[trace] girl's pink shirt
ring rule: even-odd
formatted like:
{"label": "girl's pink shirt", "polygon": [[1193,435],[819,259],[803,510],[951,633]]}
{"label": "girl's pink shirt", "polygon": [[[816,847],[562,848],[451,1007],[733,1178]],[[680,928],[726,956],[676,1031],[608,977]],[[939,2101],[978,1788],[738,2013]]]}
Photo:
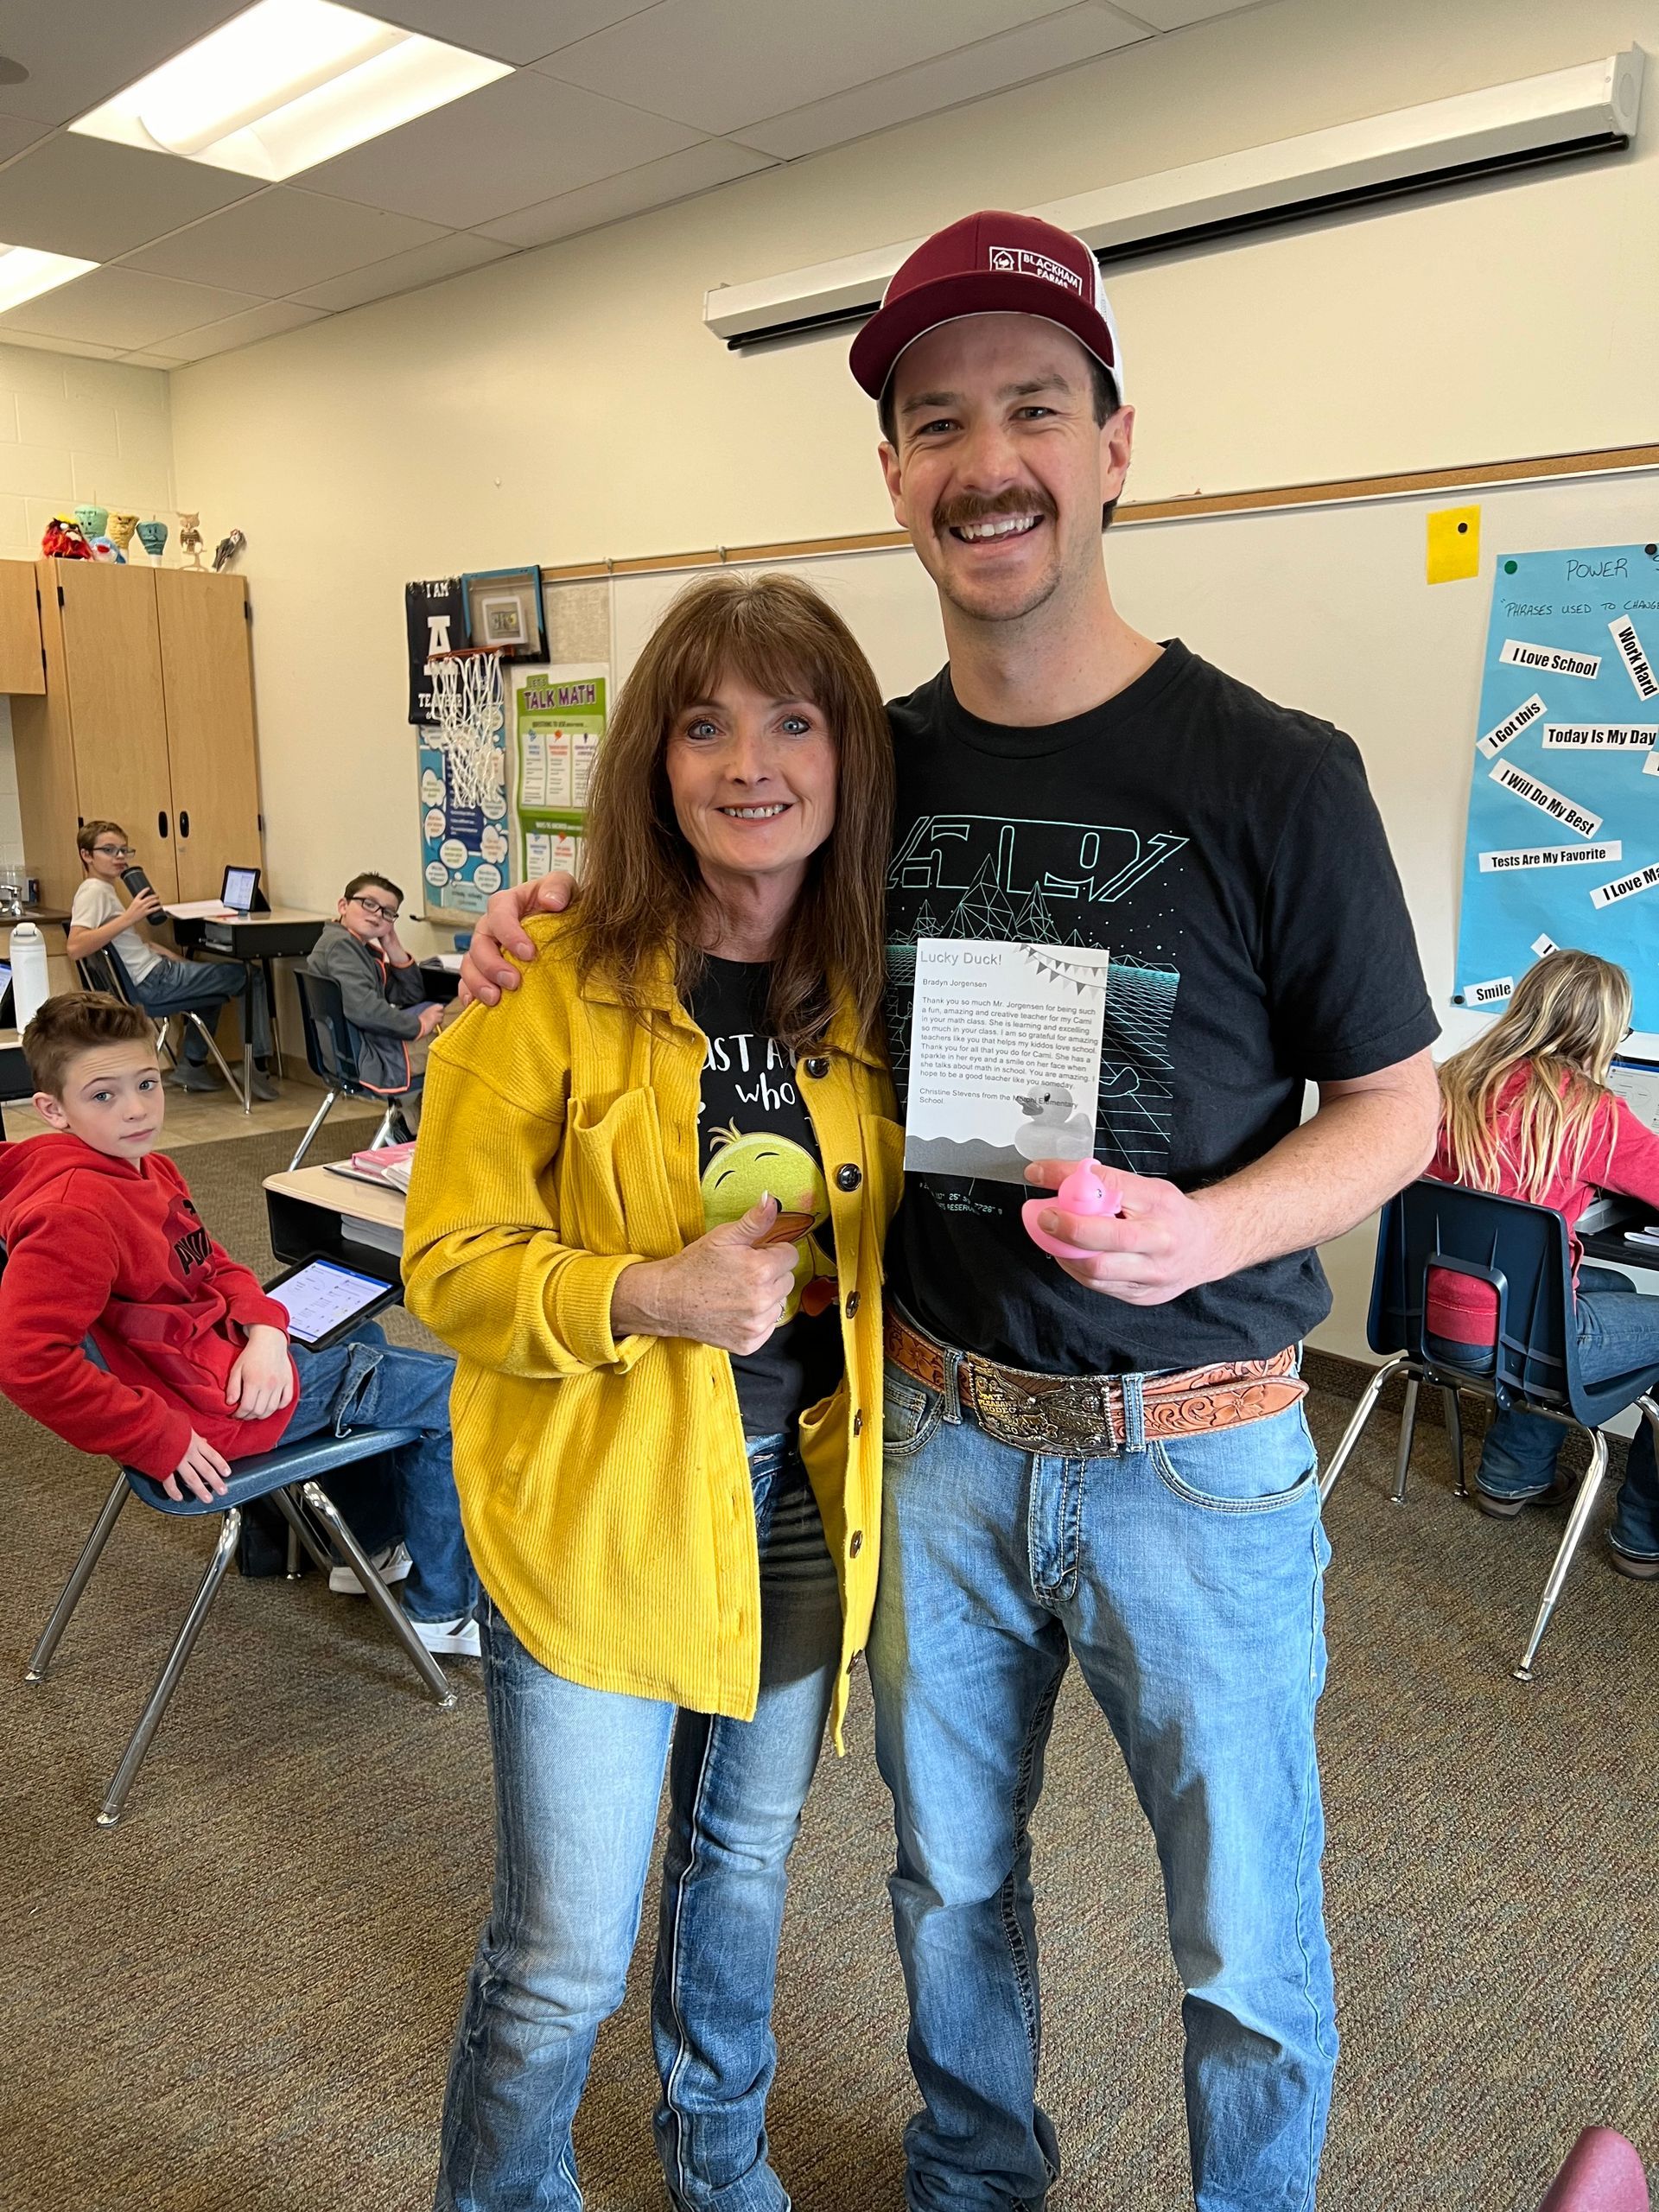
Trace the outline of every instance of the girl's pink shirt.
{"label": "girl's pink shirt", "polygon": [[[1570,1152],[1539,1201],[1563,1215],[1570,1231],[1600,1191],[1634,1197],[1655,1209],[1654,1218],[1659,1222],[1659,1138],[1648,1129],[1623,1099],[1611,1094],[1599,1103],[1577,1173],[1570,1172]],[[1427,1321],[1429,1331],[1459,1344],[1488,1346],[1494,1341],[1497,1294],[1491,1285],[1441,1270],[1431,1270]],[[1510,1122],[1525,1080],[1525,1070],[1516,1070],[1499,1096],[1496,1117],[1501,1130]],[[1459,1181],[1442,1130],[1434,1159],[1426,1173],[1446,1183]],[[1498,1194],[1513,1197],[1522,1195],[1506,1162],[1500,1171]],[[1570,1240],[1575,1284],[1580,1256],[1580,1241],[1574,1234]]]}

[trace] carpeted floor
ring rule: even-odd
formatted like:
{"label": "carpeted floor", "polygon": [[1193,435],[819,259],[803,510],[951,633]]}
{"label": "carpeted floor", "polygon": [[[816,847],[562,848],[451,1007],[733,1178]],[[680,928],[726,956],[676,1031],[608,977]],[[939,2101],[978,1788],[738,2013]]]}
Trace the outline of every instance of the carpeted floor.
{"label": "carpeted floor", "polygon": [[[108,1475],[0,1406],[7,1508],[0,1530],[0,1602],[8,1627],[0,1683],[0,2212],[423,2212],[429,2186],[446,2050],[486,1896],[491,1844],[487,1741],[474,1667],[453,1714],[434,1709],[365,1608],[304,1583],[229,1581],[118,1831],[99,1832],[91,1816],[207,1550],[207,1535],[129,1510],[44,1687],[25,1688],[22,1663],[107,1486]],[[1581,2123],[1611,2121],[1659,2158],[1659,1953],[1654,1904],[1659,1592],[1614,1577],[1597,1540],[1579,1565],[1530,1688],[1508,1676],[1560,1525],[1538,1515],[1510,1527],[1483,1519],[1452,1497],[1442,1431],[1424,1427],[1409,1507],[1387,1503],[1393,1431],[1382,1420],[1332,1502],[1331,1683],[1323,1713],[1329,1898],[1345,2043],[1321,2201],[1327,2212],[1530,2211]],[[1155,1862],[1111,1743],[1074,1675],[1059,1706],[1036,1846],[1047,2012],[1045,2088],[1067,2166],[1053,2212],[1168,2212],[1187,2201],[1175,1983],[1165,1947]],[[777,2162],[803,2212],[899,2212],[900,2126],[912,2103],[883,1884],[892,1842],[861,1694],[843,1763],[827,1757],[798,1849],[778,2005],[783,2062],[772,2108]],[[639,1962],[625,2009],[603,2035],[577,2133],[589,2204],[602,2212],[661,2206],[648,2135],[652,2090]],[[288,1138],[200,1147],[181,1155],[206,1219],[241,1257],[267,1267],[259,1178],[286,1160]],[[1316,1395],[1312,1420],[1327,1449],[1346,1415],[1338,1398]]]}

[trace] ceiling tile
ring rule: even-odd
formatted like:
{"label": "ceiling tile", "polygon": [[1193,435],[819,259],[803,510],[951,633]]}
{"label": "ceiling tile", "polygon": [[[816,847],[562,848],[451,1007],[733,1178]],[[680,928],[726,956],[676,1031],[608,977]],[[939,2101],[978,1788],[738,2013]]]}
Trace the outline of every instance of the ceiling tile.
{"label": "ceiling tile", "polygon": [[1084,4],[780,117],[743,127],[742,139],[789,161],[921,116],[991,95],[1007,87],[1143,39],[1149,34],[1110,10]]}
{"label": "ceiling tile", "polygon": [[321,311],[283,301],[264,302],[245,311],[193,330],[168,334],[167,353],[189,362],[276,335],[323,318]]}
{"label": "ceiling tile", "polygon": [[51,138],[0,172],[0,240],[104,262],[260,189],[256,181],[179,159],[91,138],[64,135]]}
{"label": "ceiling tile", "polygon": [[1128,11],[1156,29],[1169,30],[1230,13],[1239,12],[1244,5],[1252,3],[1252,0],[1125,0]]}
{"label": "ceiling tile", "polygon": [[556,54],[538,65],[540,71],[594,92],[626,99],[712,133],[730,133],[760,118],[773,117],[1060,10],[1067,0],[908,0],[898,10],[887,0],[837,0],[836,6],[755,4],[755,0],[659,0],[657,6]]}
{"label": "ceiling tile", "polygon": [[0,113],[0,161],[9,160],[29,144],[44,136],[49,126],[42,123],[6,113]]}
{"label": "ceiling tile", "polygon": [[195,282],[230,285],[267,297],[282,297],[445,236],[439,227],[378,209],[289,186],[273,188],[127,257],[124,265]]}
{"label": "ceiling tile", "polygon": [[681,199],[772,165],[766,154],[712,138],[662,159],[550,199],[484,226],[487,235],[524,247],[544,244]]}
{"label": "ceiling tile", "polygon": [[42,336],[73,339],[125,351],[149,345],[153,340],[260,303],[253,295],[180,283],[126,268],[99,269],[0,315],[0,340],[16,329]]}
{"label": "ceiling tile", "polygon": [[654,4],[656,0],[376,0],[372,11],[383,19],[515,64],[528,63]]}
{"label": "ceiling tile", "polygon": [[297,302],[328,311],[339,311],[428,285],[511,253],[512,246],[466,231],[441,235],[433,241],[295,293]]}
{"label": "ceiling tile", "polygon": [[31,72],[26,82],[3,88],[6,111],[57,124],[72,119],[141,77],[246,6],[249,0],[73,0],[73,4],[32,3],[4,10],[3,50]]}
{"label": "ceiling tile", "polygon": [[516,73],[306,173],[316,189],[456,227],[476,227],[492,219],[695,143],[697,133],[658,115],[572,90],[544,75]]}

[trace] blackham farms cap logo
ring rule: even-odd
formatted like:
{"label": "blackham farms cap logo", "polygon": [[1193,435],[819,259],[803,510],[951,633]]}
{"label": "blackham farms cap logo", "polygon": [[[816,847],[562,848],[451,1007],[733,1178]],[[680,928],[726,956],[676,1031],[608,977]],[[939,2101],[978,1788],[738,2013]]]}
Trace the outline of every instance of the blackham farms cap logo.
{"label": "blackham farms cap logo", "polygon": [[1084,289],[1083,278],[1076,270],[1041,253],[1024,248],[993,247],[989,249],[989,269],[995,272],[1020,274],[1064,286],[1082,296]]}

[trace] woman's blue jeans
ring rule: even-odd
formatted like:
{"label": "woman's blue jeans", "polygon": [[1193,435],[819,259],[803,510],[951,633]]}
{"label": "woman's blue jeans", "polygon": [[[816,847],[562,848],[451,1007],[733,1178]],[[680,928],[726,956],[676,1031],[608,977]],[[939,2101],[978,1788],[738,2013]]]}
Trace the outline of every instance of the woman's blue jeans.
{"label": "woman's blue jeans", "polygon": [[[1580,1368],[1586,1382],[1595,1383],[1659,1366],[1659,1299],[1638,1294],[1626,1276],[1611,1270],[1583,1265],[1579,1271],[1576,1313]],[[1557,1458],[1568,1431],[1561,1423],[1516,1410],[1498,1414],[1487,1434],[1476,1478],[1480,1488],[1498,1499],[1534,1498],[1548,1491],[1554,1479]],[[1651,1429],[1644,1418],[1629,1447],[1626,1475],[1609,1538],[1618,1550],[1637,1558],[1659,1558],[1659,1480]]]}
{"label": "woman's blue jeans", "polygon": [[756,1717],[747,1723],[581,1686],[553,1675],[530,1656],[486,1596],[481,1613],[485,1677],[496,1769],[497,1862],[492,1910],[476,1956],[448,2075],[436,2212],[577,2212],[582,2204],[571,2132],[600,2025],[620,2004],[638,1929],[665,1767],[671,1799],[651,2019],[662,2089],[654,2129],[671,2201],[683,2212],[785,2212],[791,2199],[769,2165],[764,2107],[776,2064],[771,2013],[789,1855],[821,1745],[842,1646],[838,1584],[811,1491],[803,1484],[776,1492],[794,1447],[782,1434],[749,1445],[761,1564],[761,1679]]}

